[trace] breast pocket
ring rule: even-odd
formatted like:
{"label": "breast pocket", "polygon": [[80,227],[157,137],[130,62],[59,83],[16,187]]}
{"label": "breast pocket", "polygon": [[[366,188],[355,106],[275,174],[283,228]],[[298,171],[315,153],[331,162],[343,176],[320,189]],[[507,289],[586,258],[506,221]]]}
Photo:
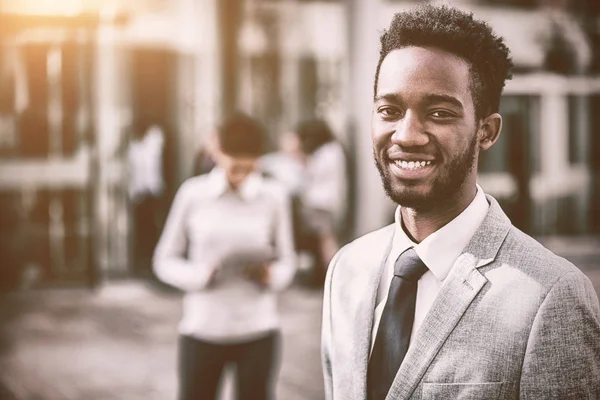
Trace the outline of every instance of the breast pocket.
{"label": "breast pocket", "polygon": [[503,382],[489,382],[485,383],[423,383],[422,399],[427,400],[444,400],[448,399],[459,400],[492,400],[500,398]]}

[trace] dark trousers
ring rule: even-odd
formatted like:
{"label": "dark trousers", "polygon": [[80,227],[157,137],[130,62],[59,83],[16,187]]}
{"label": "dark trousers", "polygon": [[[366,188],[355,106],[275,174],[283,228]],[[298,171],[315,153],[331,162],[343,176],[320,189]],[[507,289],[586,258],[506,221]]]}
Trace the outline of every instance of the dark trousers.
{"label": "dark trousers", "polygon": [[179,344],[179,400],[213,400],[217,398],[219,384],[225,366],[233,364],[236,368],[235,377],[235,387],[238,400],[268,400],[273,398],[274,380],[278,362],[278,351],[280,339],[280,332],[273,332],[260,339],[236,344],[220,344],[206,342],[186,336],[181,336]]}

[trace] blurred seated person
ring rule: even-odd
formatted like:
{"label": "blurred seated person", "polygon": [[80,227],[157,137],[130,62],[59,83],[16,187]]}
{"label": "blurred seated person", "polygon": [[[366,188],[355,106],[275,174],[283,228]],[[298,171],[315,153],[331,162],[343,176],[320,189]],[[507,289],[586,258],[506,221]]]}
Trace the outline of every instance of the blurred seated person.
{"label": "blurred seated person", "polygon": [[280,345],[279,320],[275,293],[289,285],[295,274],[295,254],[293,248],[290,207],[285,188],[277,182],[262,177],[256,170],[265,137],[262,126],[255,120],[243,114],[234,114],[217,130],[216,166],[207,174],[193,177],[185,181],[178,190],[154,255],[154,269],[159,279],[186,292],[182,319],[180,323],[179,366],[179,400],[216,399],[224,367],[235,365],[235,384],[238,399],[264,400],[273,398],[274,382]]}
{"label": "blurred seated person", "polygon": [[346,159],[344,150],[340,142],[336,140],[328,124],[320,119],[312,119],[299,123],[295,130],[298,139],[301,161],[304,168],[302,183],[297,200],[299,204],[295,228],[297,251],[309,251],[314,256],[313,283],[319,286],[323,284],[328,263],[339,248],[339,236],[344,228],[348,200]]}

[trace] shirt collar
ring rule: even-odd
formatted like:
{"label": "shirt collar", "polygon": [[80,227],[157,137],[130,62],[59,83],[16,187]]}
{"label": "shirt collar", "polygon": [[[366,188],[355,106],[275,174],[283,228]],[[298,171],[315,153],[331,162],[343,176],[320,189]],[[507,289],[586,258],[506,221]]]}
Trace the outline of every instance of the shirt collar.
{"label": "shirt collar", "polygon": [[481,187],[477,184],[477,192],[475,198],[464,211],[448,223],[427,237],[422,243],[417,244],[408,237],[402,228],[400,206],[397,207],[395,214],[395,229],[393,247],[393,254],[400,254],[410,247],[414,247],[417,254],[438,280],[443,281],[449,273],[455,261],[460,255],[484,219],[488,211],[489,205]]}
{"label": "shirt collar", "polygon": [[[216,167],[210,171],[208,178],[209,185],[208,186],[209,194],[215,198],[233,190],[228,184],[225,172],[222,168]],[[247,176],[236,192],[238,193],[241,198],[247,201],[254,199],[258,196],[264,183],[263,177],[255,172]]]}

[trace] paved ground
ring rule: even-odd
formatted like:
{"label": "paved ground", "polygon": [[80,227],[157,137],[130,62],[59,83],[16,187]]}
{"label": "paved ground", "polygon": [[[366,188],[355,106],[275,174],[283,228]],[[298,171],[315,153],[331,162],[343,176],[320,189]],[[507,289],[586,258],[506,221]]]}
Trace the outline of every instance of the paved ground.
{"label": "paved ground", "polygon": [[[180,315],[180,294],[163,291],[145,282],[133,282],[114,283],[95,291],[80,289],[56,289],[12,295],[4,299],[0,313],[4,341],[0,350],[0,383],[9,394],[0,392],[0,399],[31,400],[143,400],[173,400],[176,387],[175,367],[176,357],[176,325]],[[289,400],[315,400],[323,398],[319,353],[321,291],[293,288],[281,297],[281,306],[283,317],[283,347],[282,362],[277,388],[277,398]],[[231,392],[226,384],[225,393]]]}
{"label": "paved ground", "polygon": [[[173,400],[175,391],[176,324],[180,315],[180,294],[140,281],[115,282],[93,291],[82,289],[57,289],[16,293],[0,298],[0,400]],[[321,373],[319,359],[319,335],[322,292],[295,287],[281,297],[281,308],[283,316],[283,346],[282,363],[277,388],[277,398],[281,400],[318,400],[323,398]],[[593,282],[597,292],[600,293],[600,240],[546,238],[542,241],[580,266]],[[230,391],[226,385],[225,394]]]}

